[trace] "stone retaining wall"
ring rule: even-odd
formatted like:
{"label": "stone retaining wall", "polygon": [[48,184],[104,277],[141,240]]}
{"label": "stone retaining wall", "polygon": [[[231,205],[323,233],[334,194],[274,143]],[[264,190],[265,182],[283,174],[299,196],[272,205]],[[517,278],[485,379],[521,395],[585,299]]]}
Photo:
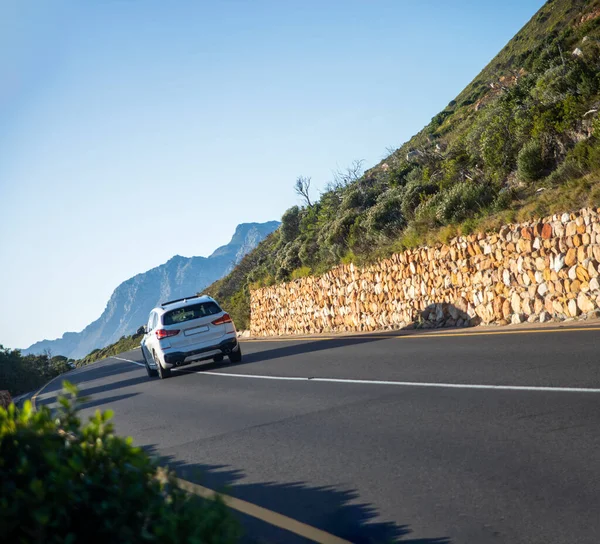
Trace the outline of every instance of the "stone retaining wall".
{"label": "stone retaining wall", "polygon": [[556,320],[596,315],[600,304],[600,209],[585,208],[577,212],[548,217],[538,221],[504,226],[499,232],[458,237],[443,245],[408,250],[362,269],[353,265],[340,266],[319,277],[308,277],[284,284],[259,289],[251,292],[251,332],[253,336],[361,331],[418,326],[429,328],[447,326],[470,326],[478,324],[500,324]]}

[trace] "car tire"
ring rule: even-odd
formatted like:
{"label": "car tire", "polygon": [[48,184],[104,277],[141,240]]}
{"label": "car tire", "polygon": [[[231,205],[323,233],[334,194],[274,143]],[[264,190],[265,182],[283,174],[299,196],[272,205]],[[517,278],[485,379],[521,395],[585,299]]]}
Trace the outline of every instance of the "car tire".
{"label": "car tire", "polygon": [[224,356],[221,354],[220,354],[213,357],[213,362],[217,363],[221,363],[224,359]]}
{"label": "car tire", "polygon": [[153,352],[153,358],[157,367],[157,372],[160,379],[165,379],[171,376],[171,371],[172,370],[163,368],[155,352]]}
{"label": "car tire", "polygon": [[233,363],[240,363],[242,360],[242,354],[241,345],[240,347],[238,343],[238,349],[235,351],[231,352],[231,353],[228,357],[230,362]]}
{"label": "car tire", "polygon": [[149,378],[157,377],[159,372],[155,369],[151,369],[150,367],[144,351],[145,350],[141,349],[142,355],[144,360],[145,366]]}

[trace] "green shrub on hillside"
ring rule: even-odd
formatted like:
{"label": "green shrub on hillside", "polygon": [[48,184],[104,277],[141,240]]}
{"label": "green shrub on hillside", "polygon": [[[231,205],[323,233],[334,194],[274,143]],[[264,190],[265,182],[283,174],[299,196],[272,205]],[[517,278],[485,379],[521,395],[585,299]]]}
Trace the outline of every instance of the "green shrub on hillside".
{"label": "green shrub on hillside", "polygon": [[299,233],[300,219],[300,210],[298,206],[294,206],[286,211],[281,218],[280,233],[282,242],[287,243],[296,239]]}
{"label": "green shrub on hillside", "polygon": [[486,207],[494,198],[496,194],[492,186],[487,183],[479,183],[467,181],[458,183],[436,194],[421,204],[416,211],[416,220],[431,226],[437,226],[460,222],[474,215]]}
{"label": "green shrub on hillside", "polygon": [[545,169],[544,160],[543,160],[541,143],[537,140],[532,140],[523,146],[519,152],[517,161],[518,167],[518,175],[521,180],[528,182],[537,181],[543,177]]}
{"label": "green shrub on hillside", "polygon": [[65,356],[53,356],[49,353],[38,355],[22,355],[21,350],[11,350],[0,345],[0,389],[6,389],[14,396],[36,390],[46,382],[59,375],[71,369],[70,362]]}
{"label": "green shrub on hillside", "polygon": [[123,336],[116,342],[103,348],[97,348],[83,358],[76,361],[75,364],[78,368],[105,358],[139,348],[143,334],[134,334],[130,336]]}
{"label": "green shrub on hillside", "polygon": [[60,408],[55,416],[45,407],[35,413],[28,401],[20,412],[13,404],[7,409],[0,408],[0,532],[6,542],[37,543],[99,542],[130,543],[154,542],[169,543],[192,542],[217,544],[235,542],[239,532],[222,500],[194,500],[177,487],[173,475],[165,474],[159,479],[156,464],[139,448],[133,447],[130,440],[114,436],[110,412],[99,412],[83,426],[76,413],[76,389],[65,382],[70,396],[60,398]]}
{"label": "green shrub on hillside", "polygon": [[594,136],[588,140],[581,141],[577,143],[568,155],[565,162],[572,162],[579,170],[584,172],[600,168],[600,139]]}
{"label": "green shrub on hillside", "polygon": [[366,227],[368,232],[372,237],[381,234],[389,236],[395,233],[399,233],[406,224],[405,218],[402,212],[403,195],[403,191],[396,189],[390,189],[381,195],[374,206],[369,209],[366,220]]}
{"label": "green shrub on hillside", "polygon": [[310,276],[312,270],[308,267],[302,267],[297,269],[292,272],[291,277],[292,280],[299,279]]}
{"label": "green shrub on hillside", "polygon": [[517,130],[509,101],[503,100],[489,107],[483,115],[481,122],[482,128],[478,143],[478,154],[482,161],[486,172],[489,177],[499,181],[510,172],[514,165],[516,143],[515,138]]}
{"label": "green shrub on hillside", "polygon": [[433,183],[422,178],[422,173],[420,169],[415,169],[410,177],[407,179],[407,183],[403,194],[401,208],[404,217],[409,218],[414,217],[415,211],[420,204],[430,196],[434,194],[438,191],[438,187]]}
{"label": "green shrub on hillside", "polygon": [[467,181],[458,183],[441,193],[440,201],[437,208],[437,217],[441,224],[445,224],[459,222],[483,210],[495,197],[496,193],[492,185],[488,183],[479,183]]}
{"label": "green shrub on hillside", "polygon": [[287,244],[281,256],[280,270],[282,270],[286,277],[294,270],[302,265],[299,255],[300,250],[302,246],[301,241],[297,239]]}
{"label": "green shrub on hillside", "polygon": [[345,246],[348,239],[351,228],[356,223],[360,213],[353,209],[340,212],[339,216],[333,221],[326,233],[326,242],[333,246]]}

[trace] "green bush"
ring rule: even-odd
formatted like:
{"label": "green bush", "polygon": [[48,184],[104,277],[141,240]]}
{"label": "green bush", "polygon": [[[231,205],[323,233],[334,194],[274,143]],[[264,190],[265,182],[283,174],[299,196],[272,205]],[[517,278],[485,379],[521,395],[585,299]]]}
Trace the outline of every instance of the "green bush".
{"label": "green bush", "polygon": [[420,224],[421,226],[426,225],[429,227],[436,227],[442,225],[438,218],[438,214],[437,210],[443,196],[443,193],[436,193],[429,198],[423,199],[416,209],[414,214],[415,222]]}
{"label": "green bush", "polygon": [[411,164],[403,160],[394,165],[394,167],[389,170],[388,175],[388,182],[391,187],[399,187],[405,185],[407,177],[410,173],[415,167]]}
{"label": "green bush", "polygon": [[582,170],[572,161],[567,159],[560,164],[556,170],[549,174],[545,180],[545,183],[552,185],[559,185],[564,183],[571,179],[575,179],[582,176],[583,174]]}
{"label": "green bush", "polygon": [[496,195],[492,187],[484,183],[460,182],[441,192],[424,202],[417,208],[416,215],[417,220],[435,225],[441,225],[459,222],[479,212],[486,206],[491,203]]}
{"label": "green bush", "polygon": [[227,304],[226,309],[232,318],[238,330],[245,330],[250,328],[250,294],[249,287],[247,284],[245,287],[239,290],[227,300]]}
{"label": "green bush", "polygon": [[438,215],[444,223],[461,221],[479,212],[491,203],[496,196],[495,190],[490,184],[484,183],[463,182],[455,185],[446,192],[438,210]]}
{"label": "green bush", "polygon": [[420,169],[417,169],[412,172],[405,189],[402,199],[401,210],[404,217],[411,218],[413,217],[416,209],[427,197],[435,193],[438,189],[436,185],[428,181],[423,180],[423,178],[418,176]]}
{"label": "green bush", "polygon": [[70,368],[68,359],[61,356],[51,356],[50,352],[40,355],[22,355],[20,350],[11,350],[0,345],[0,389],[6,389],[14,396],[35,390],[48,381],[62,373],[67,372]]}
{"label": "green bush", "polygon": [[294,240],[298,236],[300,221],[300,210],[298,206],[293,206],[284,213],[281,219],[281,225],[279,230],[281,239],[284,243],[288,243]]}
{"label": "green bush", "polygon": [[299,238],[293,242],[288,244],[287,245],[282,255],[281,267],[289,272],[290,272],[301,266],[302,264],[298,255],[301,245]]}
{"label": "green bush", "polygon": [[359,215],[359,212],[355,210],[347,210],[339,214],[335,221],[332,222],[327,231],[326,238],[327,243],[345,246],[351,228]]}
{"label": "green bush", "polygon": [[514,115],[514,108],[505,100],[499,100],[485,112],[476,130],[481,131],[479,137],[479,153],[484,163],[489,178],[501,179],[513,168],[516,157],[516,144],[515,135],[517,131]]}
{"label": "green bush", "polygon": [[522,147],[517,157],[518,170],[517,170],[519,178],[527,182],[537,181],[543,177],[545,171],[545,167],[542,154],[542,148],[540,142],[537,140],[531,140]]}
{"label": "green bush", "polygon": [[565,67],[561,64],[549,68],[537,79],[536,84],[532,92],[532,96],[543,105],[546,106],[557,104],[565,98],[569,91],[568,81],[565,75]]}
{"label": "green bush", "polygon": [[380,233],[387,235],[393,234],[399,231],[407,224],[401,209],[403,198],[402,191],[395,189],[391,189],[382,194],[375,205],[367,213],[366,225],[367,231],[370,235],[377,235]]}
{"label": "green bush", "polygon": [[28,401],[20,412],[13,404],[7,409],[0,408],[0,532],[5,542],[34,543],[69,543],[80,542],[145,543],[152,542],[171,543],[188,542],[217,544],[235,542],[239,531],[221,499],[208,500],[193,498],[177,487],[173,476],[157,470],[157,465],[142,450],[131,445],[131,439],[123,439],[114,435],[109,412],[97,413],[83,426],[76,413],[76,388],[65,382],[71,398],[60,397],[60,408],[54,417],[46,407],[35,413]]}
{"label": "green bush", "polygon": [[341,211],[354,210],[358,209],[363,206],[364,202],[364,197],[363,193],[359,188],[354,186],[351,186],[345,189],[342,199],[341,206]]}
{"label": "green bush", "polygon": [[312,270],[308,267],[302,267],[294,270],[291,274],[291,278],[292,280],[299,279],[310,276]]}
{"label": "green bush", "polygon": [[586,172],[600,167],[600,140],[594,136],[592,138],[578,142],[569,153],[567,157],[567,161],[570,161],[582,171]]}
{"label": "green bush", "polygon": [[498,194],[492,203],[491,207],[494,212],[499,212],[510,208],[512,203],[515,198],[516,194],[514,190],[509,188],[503,188]]}

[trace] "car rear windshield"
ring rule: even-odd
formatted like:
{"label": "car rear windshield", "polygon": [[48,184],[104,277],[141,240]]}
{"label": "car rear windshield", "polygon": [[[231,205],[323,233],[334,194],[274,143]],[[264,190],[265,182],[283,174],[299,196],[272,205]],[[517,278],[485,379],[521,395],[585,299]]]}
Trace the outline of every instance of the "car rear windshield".
{"label": "car rear windshield", "polygon": [[166,312],[163,316],[163,326],[172,325],[217,314],[223,310],[214,302],[210,301],[187,306]]}

